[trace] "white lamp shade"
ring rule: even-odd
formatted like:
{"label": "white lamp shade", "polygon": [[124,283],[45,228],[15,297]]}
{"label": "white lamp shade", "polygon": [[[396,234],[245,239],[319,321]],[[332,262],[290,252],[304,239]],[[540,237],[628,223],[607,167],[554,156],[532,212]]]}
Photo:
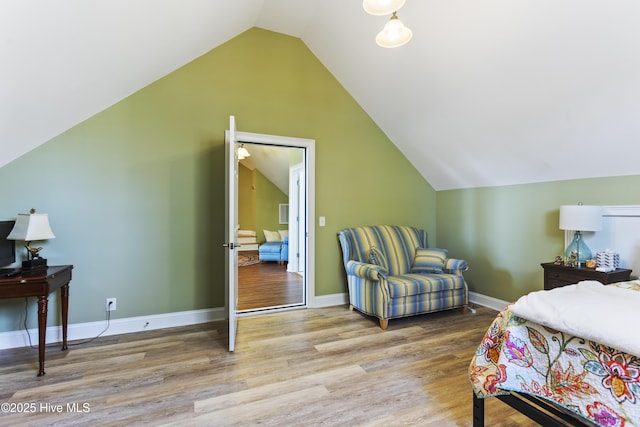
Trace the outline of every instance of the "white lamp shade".
{"label": "white lamp shade", "polygon": [[406,0],[363,0],[363,7],[366,12],[372,15],[387,15],[392,13],[400,9],[404,4]]}
{"label": "white lamp shade", "polygon": [[580,205],[564,205],[560,207],[559,228],[564,230],[583,231],[599,231],[602,227],[602,209],[600,206]]}
{"label": "white lamp shade", "polygon": [[406,27],[404,25],[394,14],[390,20],[385,25],[382,31],[376,36],[376,42],[379,46],[387,48],[399,47],[407,43],[412,37],[412,31]]}
{"label": "white lamp shade", "polygon": [[21,240],[27,242],[52,239],[55,238],[48,221],[48,214],[32,213],[34,214],[18,214],[15,224],[13,228],[7,237],[10,240]]}

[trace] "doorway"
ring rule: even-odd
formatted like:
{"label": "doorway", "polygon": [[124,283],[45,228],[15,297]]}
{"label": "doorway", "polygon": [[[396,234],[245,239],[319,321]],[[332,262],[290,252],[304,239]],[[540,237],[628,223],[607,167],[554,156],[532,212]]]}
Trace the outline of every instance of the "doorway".
{"label": "doorway", "polygon": [[260,143],[253,141],[237,141],[236,146],[243,149],[238,164],[238,219],[239,235],[255,236],[255,243],[246,237],[238,250],[238,313],[246,315],[259,312],[306,307],[313,293],[312,278],[309,273],[310,260],[308,254],[309,238],[308,227],[314,225],[309,212],[309,191],[308,178],[311,150],[306,146],[294,145],[286,138],[275,143]]}

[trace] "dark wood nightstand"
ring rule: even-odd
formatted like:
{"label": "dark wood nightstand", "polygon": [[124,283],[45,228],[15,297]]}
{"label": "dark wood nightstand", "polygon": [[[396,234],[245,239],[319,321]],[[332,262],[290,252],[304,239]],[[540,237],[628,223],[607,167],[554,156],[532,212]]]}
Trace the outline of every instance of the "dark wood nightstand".
{"label": "dark wood nightstand", "polygon": [[544,289],[547,290],[579,282],[585,280],[595,280],[600,282],[606,284],[630,280],[630,274],[632,270],[626,269],[620,269],[610,272],[602,272],[584,267],[574,268],[576,267],[568,267],[550,262],[541,264],[544,270]]}
{"label": "dark wood nightstand", "polygon": [[63,266],[50,266],[37,274],[23,274],[19,272],[15,275],[6,275],[14,269],[0,269],[0,298],[38,297],[38,301],[39,359],[39,369],[38,376],[45,375],[44,367],[48,305],[48,295],[60,288],[61,297],[60,301],[62,322],[62,350],[67,350],[67,334],[69,287],[73,265],[65,265]]}

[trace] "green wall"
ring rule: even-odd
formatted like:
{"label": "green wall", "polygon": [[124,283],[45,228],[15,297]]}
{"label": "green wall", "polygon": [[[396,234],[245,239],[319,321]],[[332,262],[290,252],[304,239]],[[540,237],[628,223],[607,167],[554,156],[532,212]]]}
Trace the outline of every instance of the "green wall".
{"label": "green wall", "polygon": [[288,196],[281,191],[278,187],[269,180],[258,170],[255,171],[256,185],[256,230],[259,242],[266,241],[263,230],[275,231],[288,229],[288,225],[279,225],[279,204],[288,204]]}
{"label": "green wall", "polygon": [[262,242],[266,241],[263,230],[275,231],[288,229],[287,224],[279,225],[279,204],[288,204],[288,196],[281,191],[276,185],[267,178],[257,169],[251,170],[241,164],[238,173],[238,216],[239,224],[241,229],[256,231],[256,238],[258,242]]}
{"label": "green wall", "polygon": [[[33,207],[48,214],[56,239],[41,244],[50,264],[75,264],[70,294],[70,323],[104,320],[106,297],[119,298],[112,319],[224,306],[224,132],[228,127],[229,115],[235,115],[240,131],[316,139],[316,213],[327,218],[327,227],[315,227],[316,249],[315,295],[326,295],[347,292],[336,232],[346,226],[387,223],[410,224],[426,228],[435,242],[436,225],[436,193],[371,119],[299,39],[260,29],[253,28],[58,136],[0,169],[0,218],[9,219]],[[21,330],[24,316],[24,301],[4,300],[0,302],[0,331]],[[51,302],[49,325],[58,324],[57,295]],[[29,301],[29,327],[36,327],[36,302]]]}
{"label": "green wall", "polygon": [[256,207],[255,184],[255,172],[243,165],[239,163],[238,172],[238,223],[241,230],[256,230]]}
{"label": "green wall", "polygon": [[640,192],[633,190],[640,187],[640,176],[630,176],[560,181],[532,184],[458,190],[437,192],[437,226],[438,244],[449,249],[449,255],[466,259],[471,267],[465,275],[471,291],[511,302],[527,292],[543,289],[543,273],[540,263],[553,261],[556,256],[564,253],[564,231],[559,229],[559,206],[567,204],[624,205],[640,205]]}

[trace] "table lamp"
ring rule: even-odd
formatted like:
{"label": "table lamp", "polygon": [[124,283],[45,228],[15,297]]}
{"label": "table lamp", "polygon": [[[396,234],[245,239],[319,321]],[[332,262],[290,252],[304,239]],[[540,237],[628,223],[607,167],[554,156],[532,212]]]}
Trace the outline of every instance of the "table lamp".
{"label": "table lamp", "polygon": [[18,214],[15,224],[13,228],[7,237],[8,240],[20,240],[25,242],[25,246],[27,250],[28,259],[22,262],[22,270],[46,269],[48,261],[40,256],[41,247],[35,248],[31,246],[31,242],[51,239],[55,237],[50,227],[47,214],[39,214],[35,212],[35,209],[31,209],[29,214]]}
{"label": "table lamp", "polygon": [[601,229],[602,225],[602,208],[599,206],[580,205],[566,205],[560,206],[560,211],[559,228],[563,230],[571,230],[575,232],[572,242],[567,246],[564,257],[571,258],[572,253],[575,254],[578,267],[587,260],[592,258],[592,252],[582,239],[581,231],[597,231]]}

